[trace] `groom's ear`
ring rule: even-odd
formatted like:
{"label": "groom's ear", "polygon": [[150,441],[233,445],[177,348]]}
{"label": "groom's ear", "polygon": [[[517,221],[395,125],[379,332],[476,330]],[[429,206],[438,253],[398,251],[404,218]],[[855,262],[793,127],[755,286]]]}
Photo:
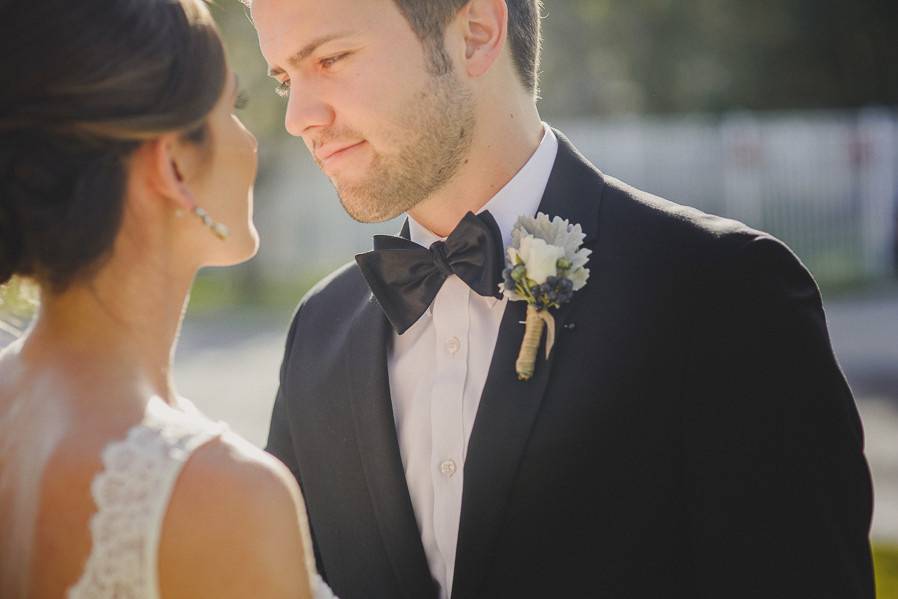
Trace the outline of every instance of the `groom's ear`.
{"label": "groom's ear", "polygon": [[470,0],[466,6],[459,13],[459,25],[462,29],[465,45],[465,66],[467,74],[474,79],[480,77],[488,72],[500,55],[507,39],[508,17],[508,11],[506,0]]}

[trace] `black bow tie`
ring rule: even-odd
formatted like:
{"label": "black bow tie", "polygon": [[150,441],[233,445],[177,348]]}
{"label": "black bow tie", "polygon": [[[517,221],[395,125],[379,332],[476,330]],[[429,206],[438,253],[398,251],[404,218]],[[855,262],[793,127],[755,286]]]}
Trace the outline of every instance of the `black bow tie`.
{"label": "black bow tie", "polygon": [[498,285],[501,281],[504,262],[501,233],[495,220],[489,212],[485,211],[476,216],[469,211],[445,241],[436,241],[428,249],[401,237],[378,235],[374,237],[374,251],[356,255],[356,261],[370,287],[396,332],[401,335],[421,317],[433,301],[446,279],[454,273],[479,295],[499,297]]}

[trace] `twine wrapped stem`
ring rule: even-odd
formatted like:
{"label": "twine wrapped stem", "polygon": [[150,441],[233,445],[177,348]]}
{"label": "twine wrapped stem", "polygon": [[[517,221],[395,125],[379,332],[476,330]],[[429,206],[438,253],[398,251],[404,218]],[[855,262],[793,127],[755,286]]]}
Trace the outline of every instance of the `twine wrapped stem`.
{"label": "twine wrapped stem", "polygon": [[516,363],[516,371],[519,380],[526,381],[533,377],[535,369],[536,358],[544,328],[548,327],[546,346],[546,358],[548,358],[554,344],[555,332],[555,319],[547,310],[538,310],[534,305],[527,305],[524,339]]}

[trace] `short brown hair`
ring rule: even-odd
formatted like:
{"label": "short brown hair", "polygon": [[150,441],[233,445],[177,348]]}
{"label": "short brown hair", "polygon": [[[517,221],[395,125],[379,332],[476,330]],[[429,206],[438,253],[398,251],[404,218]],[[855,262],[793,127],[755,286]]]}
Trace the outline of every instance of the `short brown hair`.
{"label": "short brown hair", "polygon": [[[542,41],[541,34],[541,17],[543,5],[543,0],[506,0],[508,8],[508,37],[514,61],[521,81],[532,94],[538,95],[538,75]],[[452,19],[470,0],[393,0],[423,44],[427,46],[431,54],[431,66],[434,73],[441,74],[448,72],[451,68],[443,38],[446,26]],[[240,0],[245,6],[252,6],[252,0]]]}
{"label": "short brown hair", "polygon": [[[519,77],[527,89],[534,95],[538,93],[538,73],[541,48],[541,18],[542,0],[506,0],[508,8],[508,37],[511,51]],[[446,72],[450,67],[443,40],[446,27],[452,19],[471,0],[393,0],[416,34],[431,52],[432,64],[436,72]]]}

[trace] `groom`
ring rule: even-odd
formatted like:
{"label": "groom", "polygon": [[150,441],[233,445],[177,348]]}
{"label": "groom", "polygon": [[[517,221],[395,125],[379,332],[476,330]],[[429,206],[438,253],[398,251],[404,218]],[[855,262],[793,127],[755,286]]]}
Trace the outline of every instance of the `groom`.
{"label": "groom", "polygon": [[[873,596],[870,550],[871,488],[858,412],[831,350],[818,291],[809,273],[783,244],[762,232],[656,198],[603,174],[585,160],[562,134],[542,124],[535,105],[540,40],[538,0],[256,0],[251,10],[270,73],[288,95],[285,128],[302,139],[333,183],[346,210],[359,221],[374,222],[408,214],[400,239],[378,238],[374,250],[332,274],[303,298],[289,332],[267,449],[286,463],[303,486],[321,573],[341,598],[601,597],[606,598],[865,598]],[[541,349],[530,381],[518,380],[514,365],[524,332],[526,304],[495,296],[504,248],[518,217],[539,212],[581,225],[590,255],[588,283],[557,311],[555,345],[547,359]]]}

